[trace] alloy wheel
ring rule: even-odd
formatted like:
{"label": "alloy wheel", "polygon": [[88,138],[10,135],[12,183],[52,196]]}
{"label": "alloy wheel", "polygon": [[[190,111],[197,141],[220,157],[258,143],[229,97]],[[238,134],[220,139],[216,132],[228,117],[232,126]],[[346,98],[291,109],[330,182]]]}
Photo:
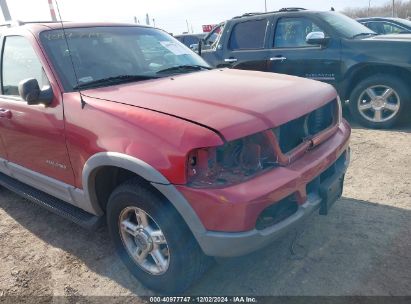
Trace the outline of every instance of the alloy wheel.
{"label": "alloy wheel", "polygon": [[384,85],[377,85],[368,88],[363,91],[360,95],[357,104],[358,109],[360,114],[366,119],[372,122],[378,123],[385,122],[391,119],[397,115],[400,109],[401,101],[399,96],[397,92],[392,88],[388,86]]}
{"label": "alloy wheel", "polygon": [[119,217],[119,230],[123,244],[127,252],[134,262],[147,273],[154,275],[163,275],[167,270],[170,263],[170,251],[165,237],[159,226],[150,215],[140,208],[134,207],[128,207],[123,209]]}

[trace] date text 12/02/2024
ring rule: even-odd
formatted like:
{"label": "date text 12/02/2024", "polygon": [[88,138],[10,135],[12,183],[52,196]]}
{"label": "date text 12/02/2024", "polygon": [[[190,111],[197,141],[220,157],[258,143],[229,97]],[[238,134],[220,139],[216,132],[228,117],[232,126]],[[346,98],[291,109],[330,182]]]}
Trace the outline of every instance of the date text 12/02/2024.
{"label": "date text 12/02/2024", "polygon": [[231,297],[206,297],[199,296],[197,297],[150,297],[149,300],[150,303],[258,303],[257,299],[254,297],[235,296]]}

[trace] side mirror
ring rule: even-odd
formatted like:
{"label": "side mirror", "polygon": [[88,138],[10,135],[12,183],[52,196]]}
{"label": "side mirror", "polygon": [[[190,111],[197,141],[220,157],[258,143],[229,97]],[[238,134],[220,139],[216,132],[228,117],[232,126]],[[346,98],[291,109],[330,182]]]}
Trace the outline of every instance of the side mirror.
{"label": "side mirror", "polygon": [[197,52],[198,50],[198,45],[200,44],[192,44],[189,46],[192,51]]}
{"label": "side mirror", "polygon": [[29,78],[21,81],[18,86],[19,93],[22,99],[26,101],[28,105],[35,105],[40,104],[49,105],[52,101],[53,97],[53,93],[51,87],[49,86],[46,88],[41,90],[37,80],[33,78]]}
{"label": "side mirror", "polygon": [[328,41],[328,38],[326,38],[324,32],[310,32],[306,37],[306,43],[312,45],[320,45],[324,46]]}

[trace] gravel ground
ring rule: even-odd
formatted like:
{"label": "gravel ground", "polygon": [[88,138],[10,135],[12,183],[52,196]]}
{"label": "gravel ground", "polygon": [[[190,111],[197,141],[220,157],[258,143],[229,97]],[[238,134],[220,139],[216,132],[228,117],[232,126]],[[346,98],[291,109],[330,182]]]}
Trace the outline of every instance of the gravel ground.
{"label": "gravel ground", "polygon": [[[308,219],[302,230],[291,233],[261,251],[245,257],[221,260],[195,285],[187,293],[193,295],[361,295],[411,295],[411,127],[388,131],[365,130],[357,127],[353,129],[352,141],[353,159],[347,176],[344,197],[336,203],[327,217],[315,215]],[[55,297],[54,302],[75,303],[78,296],[112,296],[113,302],[135,301],[139,298],[117,298],[123,296],[153,295],[131,276],[116,256],[108,238],[106,227],[96,232],[89,232],[22,199],[9,191],[0,189],[0,295],[26,296],[36,302],[41,300],[48,301],[51,296],[73,296],[69,298]]]}

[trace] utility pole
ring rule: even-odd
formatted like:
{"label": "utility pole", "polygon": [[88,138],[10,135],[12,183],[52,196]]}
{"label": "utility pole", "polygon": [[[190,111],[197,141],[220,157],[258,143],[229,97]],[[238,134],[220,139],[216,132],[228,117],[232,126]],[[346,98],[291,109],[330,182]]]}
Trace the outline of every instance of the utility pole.
{"label": "utility pole", "polygon": [[267,12],[267,0],[265,0],[265,12]]}
{"label": "utility pole", "polygon": [[367,16],[369,17],[370,15],[371,4],[371,0],[369,0],[369,3]]}
{"label": "utility pole", "polygon": [[56,15],[54,7],[53,0],[48,0],[49,7],[52,21],[55,21],[53,22],[57,21]]}
{"label": "utility pole", "polygon": [[190,33],[189,23],[187,19],[186,18],[187,32]]}
{"label": "utility pole", "polygon": [[395,17],[395,0],[392,0],[392,17]]}
{"label": "utility pole", "polygon": [[6,0],[0,0],[0,4],[4,18],[6,22],[11,21],[11,16],[7,5]]}

